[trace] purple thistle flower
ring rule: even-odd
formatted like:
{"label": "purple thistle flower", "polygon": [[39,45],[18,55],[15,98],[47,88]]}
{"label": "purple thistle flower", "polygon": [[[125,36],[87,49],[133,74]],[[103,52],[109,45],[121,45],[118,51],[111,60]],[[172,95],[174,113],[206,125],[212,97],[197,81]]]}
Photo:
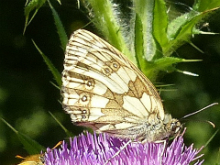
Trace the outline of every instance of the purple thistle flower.
{"label": "purple thistle flower", "polygon": [[[170,146],[164,147],[164,143],[144,143],[146,144],[131,142],[127,144],[128,140],[124,140],[114,137],[112,137],[106,134],[93,135],[87,132],[86,135],[82,134],[80,136],[76,137],[70,139],[70,145],[69,149],[67,143],[63,141],[61,148],[52,150],[47,148],[47,153],[45,153],[45,161],[46,165],[84,165],[89,164],[94,165],[102,165],[108,162],[107,164],[118,165],[157,165],[163,164],[164,165],[187,165],[191,162],[197,160],[193,165],[200,165],[203,163],[203,159],[201,162],[199,159],[202,155],[197,156],[201,149],[193,149],[193,145],[186,147],[183,143],[183,138],[184,137],[180,136],[174,139]],[[125,147],[122,151],[122,147]],[[114,155],[119,152],[116,156]]]}

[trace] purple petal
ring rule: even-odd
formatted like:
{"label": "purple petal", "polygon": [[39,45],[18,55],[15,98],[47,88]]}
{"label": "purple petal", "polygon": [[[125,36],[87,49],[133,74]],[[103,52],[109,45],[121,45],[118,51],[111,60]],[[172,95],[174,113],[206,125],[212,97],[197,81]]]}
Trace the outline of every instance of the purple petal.
{"label": "purple petal", "polygon": [[125,140],[114,137],[109,136],[106,134],[93,135],[87,132],[86,135],[82,134],[79,136],[70,139],[69,149],[66,142],[64,140],[60,149],[53,149],[55,150],[47,149],[45,156],[45,161],[46,165],[68,165],[91,164],[102,165],[108,162],[108,164],[121,165],[119,164],[136,165],[160,165],[161,163],[164,165],[172,165],[176,164],[187,165],[193,161],[198,160],[193,164],[200,165],[204,162],[199,160],[202,155],[197,156],[201,150],[194,149],[193,145],[186,147],[183,142],[183,137],[181,136],[173,140],[173,142],[168,146],[163,143],[148,143],[144,144],[135,142],[128,142],[128,140]]}

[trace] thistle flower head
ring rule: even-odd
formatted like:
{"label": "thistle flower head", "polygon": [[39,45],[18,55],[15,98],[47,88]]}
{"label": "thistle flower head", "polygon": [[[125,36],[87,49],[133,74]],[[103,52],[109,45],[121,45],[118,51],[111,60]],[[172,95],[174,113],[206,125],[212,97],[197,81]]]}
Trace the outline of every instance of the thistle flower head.
{"label": "thistle flower head", "polygon": [[134,142],[126,143],[129,141],[124,140],[114,137],[109,136],[106,134],[100,134],[98,135],[94,134],[86,133],[86,135],[82,134],[80,136],[76,137],[70,139],[70,143],[68,148],[68,144],[64,141],[60,149],[53,149],[55,150],[47,149],[45,156],[45,161],[46,165],[68,165],[91,164],[102,165],[106,163],[108,164],[119,165],[125,164],[128,165],[160,165],[161,163],[164,165],[178,165],[176,164],[187,165],[196,160],[198,161],[193,164],[195,165],[200,165],[204,162],[198,159],[203,155],[198,155],[201,149],[198,150],[193,148],[193,145],[186,147],[183,142],[183,136],[176,137],[171,144],[165,147],[164,143],[148,143],[144,144],[140,143],[132,143]]}

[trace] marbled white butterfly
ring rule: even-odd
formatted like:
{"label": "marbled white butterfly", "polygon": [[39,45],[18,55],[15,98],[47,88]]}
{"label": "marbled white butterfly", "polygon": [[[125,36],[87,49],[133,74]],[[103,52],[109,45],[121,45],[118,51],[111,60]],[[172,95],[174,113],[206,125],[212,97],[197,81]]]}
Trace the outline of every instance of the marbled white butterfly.
{"label": "marbled white butterfly", "polygon": [[165,114],[164,111],[161,99],[155,87],[145,75],[119,51],[102,39],[88,31],[80,29],[73,33],[66,48],[64,64],[64,69],[62,75],[62,84],[63,106],[65,111],[70,114],[73,122],[80,126],[90,127],[98,133],[107,133],[111,135],[123,138],[130,139],[144,143],[146,142],[159,141],[175,135],[181,130],[181,124],[177,119],[173,119],[170,114]]}

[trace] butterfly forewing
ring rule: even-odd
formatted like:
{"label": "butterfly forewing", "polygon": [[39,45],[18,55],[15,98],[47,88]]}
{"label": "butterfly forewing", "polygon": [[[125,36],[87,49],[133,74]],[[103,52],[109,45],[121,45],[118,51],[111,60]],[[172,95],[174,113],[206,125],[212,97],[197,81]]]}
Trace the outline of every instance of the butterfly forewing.
{"label": "butterfly forewing", "polygon": [[168,136],[166,135],[162,135],[166,129],[163,122],[165,118],[170,122],[171,118],[165,116],[160,97],[152,83],[143,75],[141,71],[120,52],[105,41],[88,31],[80,29],[73,33],[66,48],[64,64],[64,69],[62,79],[63,85],[62,89],[63,101],[63,105],[66,112],[70,114],[73,122],[79,125],[90,127],[99,132],[104,132],[126,138],[143,139],[146,141],[152,141],[161,137],[148,137],[147,132],[153,130],[155,126],[162,127],[157,136]]}

